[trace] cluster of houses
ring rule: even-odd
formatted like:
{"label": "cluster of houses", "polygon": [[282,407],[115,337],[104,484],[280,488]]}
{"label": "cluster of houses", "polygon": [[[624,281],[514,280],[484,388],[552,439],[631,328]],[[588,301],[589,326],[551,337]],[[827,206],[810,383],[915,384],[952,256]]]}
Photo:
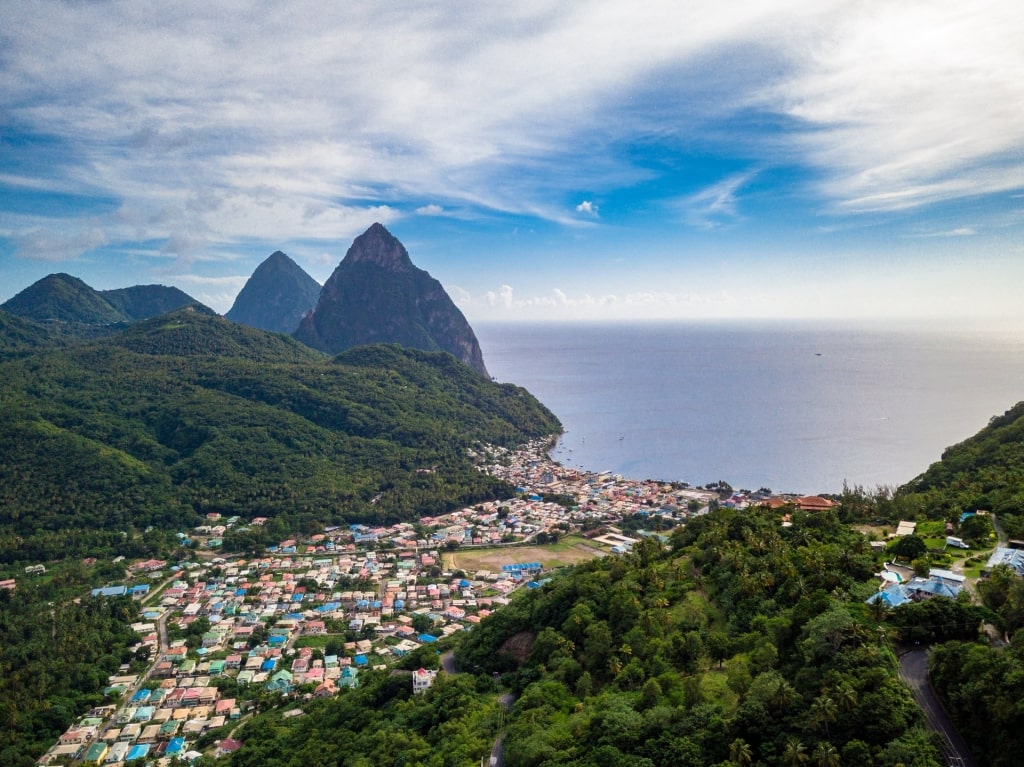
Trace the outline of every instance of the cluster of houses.
{"label": "cluster of houses", "polygon": [[[177,758],[193,759],[198,753],[188,751],[187,744],[209,729],[221,727],[241,715],[234,699],[219,699],[216,688],[196,686],[196,695],[173,698],[165,687],[155,689],[139,688],[125,704],[96,707],[59,737],[58,743],[44,758],[43,763],[63,762],[73,760],[96,765],[114,765],[138,759]],[[138,683],[137,677],[114,677],[115,687],[133,686]],[[203,680],[190,680],[199,685]]]}
{"label": "cluster of houses", "polygon": [[916,576],[908,577],[907,569],[891,567],[882,571],[879,576],[882,582],[878,591],[865,601],[869,604],[880,602],[888,607],[895,607],[913,601],[919,601],[937,596],[955,599],[966,586],[966,577],[948,570],[936,568],[930,569],[927,577]]}
{"label": "cluster of houses", "polygon": [[[393,662],[449,634],[470,628],[506,602],[517,588],[537,585],[538,562],[516,562],[516,548],[509,548],[508,564],[495,572],[445,573],[440,553],[453,544],[487,546],[528,541],[546,533],[598,528],[590,537],[614,551],[627,551],[636,541],[613,525],[636,514],[664,518],[666,530],[718,502],[734,506],[790,504],[809,511],[828,509],[830,502],[817,496],[780,498],[746,493],[723,500],[717,491],[580,471],[554,464],[546,456],[547,443],[538,442],[516,452],[490,447],[476,456],[480,469],[516,485],[517,497],[393,526],[332,528],[306,538],[282,540],[259,558],[223,558],[171,567],[161,559],[138,562],[129,567],[139,585],[115,585],[92,591],[97,598],[130,594],[144,601],[143,621],[133,626],[151,652],[152,668],[144,677],[113,677],[108,692],[118,703],[93,710],[65,733],[43,762],[75,760],[112,767],[133,759],[178,758],[190,760],[199,754],[189,749],[200,735],[229,725],[241,716],[246,705],[233,697],[220,697],[217,679],[231,677],[238,692],[256,689],[289,696],[324,697],[359,684],[360,671],[388,668]],[[884,587],[873,598],[891,605],[936,595],[953,596],[963,587],[963,576],[935,569],[927,579],[905,577],[894,570],[884,575]],[[214,513],[196,532],[217,548],[226,530],[241,523],[238,519],[222,520]],[[412,691],[419,694],[433,685],[437,672],[421,668],[411,674]],[[218,753],[228,753],[242,744],[224,737]],[[176,635],[187,639],[167,640],[167,627]],[[1010,563],[1024,573],[1024,561]]]}

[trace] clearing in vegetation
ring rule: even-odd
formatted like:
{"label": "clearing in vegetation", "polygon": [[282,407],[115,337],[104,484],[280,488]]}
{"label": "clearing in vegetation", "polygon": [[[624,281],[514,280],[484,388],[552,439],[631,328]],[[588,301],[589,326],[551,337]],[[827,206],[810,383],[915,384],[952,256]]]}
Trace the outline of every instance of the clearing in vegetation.
{"label": "clearing in vegetation", "polygon": [[467,549],[444,553],[442,558],[444,569],[472,571],[487,570],[500,573],[501,565],[530,562],[538,562],[546,569],[574,564],[605,555],[607,553],[587,539],[577,536],[568,536],[557,543],[532,546],[504,546],[491,548]]}

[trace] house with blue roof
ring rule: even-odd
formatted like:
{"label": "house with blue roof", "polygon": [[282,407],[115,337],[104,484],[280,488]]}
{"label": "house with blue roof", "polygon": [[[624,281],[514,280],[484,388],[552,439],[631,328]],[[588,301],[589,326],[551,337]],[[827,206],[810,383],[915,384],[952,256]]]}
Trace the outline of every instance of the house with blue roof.
{"label": "house with blue roof", "polygon": [[895,583],[890,583],[867,599],[866,604],[873,604],[880,602],[891,608],[912,601],[912,596],[908,589],[901,584]]}
{"label": "house with blue roof", "polygon": [[140,744],[133,746],[126,756],[126,761],[132,761],[138,759],[143,759],[147,757],[150,749],[150,744]]}
{"label": "house with blue roof", "polygon": [[128,593],[128,588],[123,585],[116,585],[100,588],[92,589],[90,593],[94,597],[112,597],[123,596]]}
{"label": "house with blue roof", "polygon": [[291,672],[282,669],[274,674],[265,686],[265,690],[273,692],[290,693],[293,687],[293,678]]}
{"label": "house with blue roof", "polygon": [[1024,577],[1024,550],[1001,547],[997,547],[990,557],[985,567],[990,570],[999,565],[1006,565],[1015,571],[1018,576]]}
{"label": "house with blue roof", "polygon": [[881,589],[866,600],[867,604],[874,604],[880,601],[890,607],[895,607],[910,601],[917,601],[934,597],[943,597],[953,599],[964,589],[965,577],[946,570],[932,569],[928,578],[916,577],[905,583],[894,583],[887,580]]}
{"label": "house with blue roof", "polygon": [[350,688],[354,688],[358,686],[358,669],[350,666],[343,668],[339,680],[339,686]]}

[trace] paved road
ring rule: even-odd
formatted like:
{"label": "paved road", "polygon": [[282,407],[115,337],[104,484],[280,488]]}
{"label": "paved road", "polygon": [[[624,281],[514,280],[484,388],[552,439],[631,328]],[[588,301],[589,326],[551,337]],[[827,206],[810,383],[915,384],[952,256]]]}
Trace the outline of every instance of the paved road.
{"label": "paved road", "polygon": [[933,688],[927,678],[927,650],[912,650],[900,656],[900,675],[910,688],[915,699],[924,712],[929,725],[939,734],[943,753],[951,767],[977,767],[967,746],[949,718]]}

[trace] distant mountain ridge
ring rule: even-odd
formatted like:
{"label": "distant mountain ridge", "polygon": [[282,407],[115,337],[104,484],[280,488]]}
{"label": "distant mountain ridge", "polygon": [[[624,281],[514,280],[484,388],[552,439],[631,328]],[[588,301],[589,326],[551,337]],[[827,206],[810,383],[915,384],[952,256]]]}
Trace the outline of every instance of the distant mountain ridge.
{"label": "distant mountain ridge", "polygon": [[79,278],[63,273],[55,273],[40,279],[1,305],[0,309],[18,317],[38,323],[61,323],[84,326],[108,326],[139,321],[190,305],[202,305],[193,298],[177,288],[160,285],[147,285],[101,291],[95,290]]}
{"label": "distant mountain ridge", "polygon": [[133,286],[125,288],[98,291],[102,297],[129,320],[138,321],[161,315],[191,305],[198,305],[198,301],[176,287],[153,284]]}
{"label": "distant mountain ridge", "polygon": [[0,306],[4,310],[19,317],[37,322],[68,322],[95,325],[121,322],[126,319],[124,313],[115,308],[97,291],[78,278],[65,273],[56,273],[44,277],[23,290]]}
{"label": "distant mountain ridge", "polygon": [[293,337],[310,346],[333,355],[363,344],[392,343],[421,350],[448,352],[484,376],[488,376],[478,341],[468,322],[437,280],[413,264],[404,246],[382,224],[376,223],[354,241],[340,264],[324,285],[315,308],[302,319]]}
{"label": "distant mountain ridge", "polygon": [[290,258],[281,251],[276,251],[257,267],[236,298],[231,308],[225,315],[226,319],[259,329],[289,334],[296,331],[304,314],[312,310],[318,301],[321,286]]}

